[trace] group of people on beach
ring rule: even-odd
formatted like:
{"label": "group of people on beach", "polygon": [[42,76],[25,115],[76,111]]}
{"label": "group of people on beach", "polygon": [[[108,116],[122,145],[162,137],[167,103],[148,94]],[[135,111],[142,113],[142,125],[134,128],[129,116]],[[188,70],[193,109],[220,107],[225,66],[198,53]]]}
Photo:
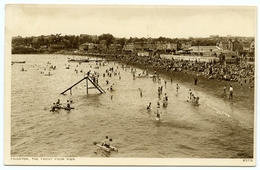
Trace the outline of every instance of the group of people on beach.
{"label": "group of people on beach", "polygon": [[229,93],[227,93],[227,87],[228,86],[224,85],[222,96],[223,97],[227,97],[228,95],[228,99],[233,99],[233,87],[231,84],[229,88]]}
{"label": "group of people on beach", "polygon": [[[199,76],[201,76],[209,79],[228,80],[226,81],[238,82],[241,88],[246,85],[250,87],[250,88],[254,88],[255,71],[255,67],[254,63],[252,63],[245,61],[238,63],[229,64],[218,62],[214,60],[206,62],[207,61],[175,59],[173,58],[171,59],[163,58],[159,56],[147,57],[140,57],[133,54],[125,54],[121,55],[117,55],[111,56],[120,61],[136,64],[143,65],[148,65],[154,69],[167,70],[169,73],[174,72],[182,72],[194,74],[196,75],[194,79],[194,84],[197,85]],[[153,81],[160,80],[157,74],[153,74]],[[228,95],[228,98],[231,99],[233,98],[233,93],[232,88]],[[176,86],[176,91],[178,94],[178,90]],[[173,82],[171,78],[171,83]]]}
{"label": "group of people on beach", "polygon": [[210,79],[219,79],[232,81],[236,81],[247,80],[246,83],[252,83],[254,80],[254,72],[255,68],[254,64],[246,62],[242,62],[238,64],[225,64],[212,60],[208,62],[205,61],[176,59],[172,58],[172,59],[163,58],[159,56],[147,57],[140,57],[135,55],[127,54],[121,55],[116,55],[112,57],[126,62],[135,63],[143,65],[149,65],[154,68],[163,69],[169,71],[195,72],[196,73],[206,77]]}

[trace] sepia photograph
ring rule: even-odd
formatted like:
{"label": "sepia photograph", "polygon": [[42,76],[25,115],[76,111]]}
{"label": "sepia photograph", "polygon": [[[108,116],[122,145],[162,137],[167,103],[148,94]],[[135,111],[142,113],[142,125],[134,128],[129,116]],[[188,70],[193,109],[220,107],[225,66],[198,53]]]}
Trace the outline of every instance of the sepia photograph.
{"label": "sepia photograph", "polygon": [[114,165],[177,166],[256,166],[256,85],[257,6],[229,6],[127,5],[47,4],[6,4],[5,7],[4,94],[4,165]]}

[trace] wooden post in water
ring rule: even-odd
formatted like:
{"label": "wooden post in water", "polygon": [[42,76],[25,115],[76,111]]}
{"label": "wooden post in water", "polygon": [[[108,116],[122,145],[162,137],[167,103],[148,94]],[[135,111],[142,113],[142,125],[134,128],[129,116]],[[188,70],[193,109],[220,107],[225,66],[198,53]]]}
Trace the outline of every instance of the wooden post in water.
{"label": "wooden post in water", "polygon": [[88,79],[86,79],[86,91],[88,95]]}

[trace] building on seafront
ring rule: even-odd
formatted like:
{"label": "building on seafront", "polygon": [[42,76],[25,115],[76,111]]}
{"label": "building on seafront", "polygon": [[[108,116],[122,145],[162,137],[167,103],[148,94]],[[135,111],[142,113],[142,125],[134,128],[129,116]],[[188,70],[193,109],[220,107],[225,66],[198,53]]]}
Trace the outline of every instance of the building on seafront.
{"label": "building on seafront", "polygon": [[189,48],[189,50],[192,56],[193,55],[208,56],[212,57],[213,56],[217,56],[217,52],[218,53],[223,50],[219,47],[217,46],[193,46]]}
{"label": "building on seafront", "polygon": [[[100,42],[96,47],[99,52],[122,53],[131,53],[136,54],[139,56],[151,56],[163,54],[173,54],[177,55],[182,54],[198,55],[203,56],[217,56],[221,51],[226,50],[238,53],[242,51],[249,52],[254,52],[254,40],[244,42],[240,40],[236,39],[221,39],[216,41],[215,45],[194,45],[193,40],[179,40],[171,42],[167,41],[159,41],[149,40],[143,41],[143,40],[135,42],[126,42],[123,46],[122,44],[114,43],[108,44]],[[79,50],[86,49],[86,44],[79,45]],[[91,52],[91,47],[87,49]]]}

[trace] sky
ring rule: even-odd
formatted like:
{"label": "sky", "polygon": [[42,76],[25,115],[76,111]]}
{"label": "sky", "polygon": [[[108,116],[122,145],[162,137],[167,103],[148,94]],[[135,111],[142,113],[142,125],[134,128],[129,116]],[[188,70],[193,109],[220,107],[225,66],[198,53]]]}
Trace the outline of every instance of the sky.
{"label": "sky", "polygon": [[165,37],[174,38],[203,37],[207,37],[211,35],[216,35],[225,36],[229,35],[236,36],[256,36],[256,7],[234,6],[189,6],[157,5],[70,5],[45,5],[41,5],[6,5],[6,29],[13,36],[19,35],[23,37],[55,34],[60,33],[63,35],[78,35],[82,34],[99,35],[106,33],[112,34],[116,37],[148,37],[157,38],[161,36]]}

